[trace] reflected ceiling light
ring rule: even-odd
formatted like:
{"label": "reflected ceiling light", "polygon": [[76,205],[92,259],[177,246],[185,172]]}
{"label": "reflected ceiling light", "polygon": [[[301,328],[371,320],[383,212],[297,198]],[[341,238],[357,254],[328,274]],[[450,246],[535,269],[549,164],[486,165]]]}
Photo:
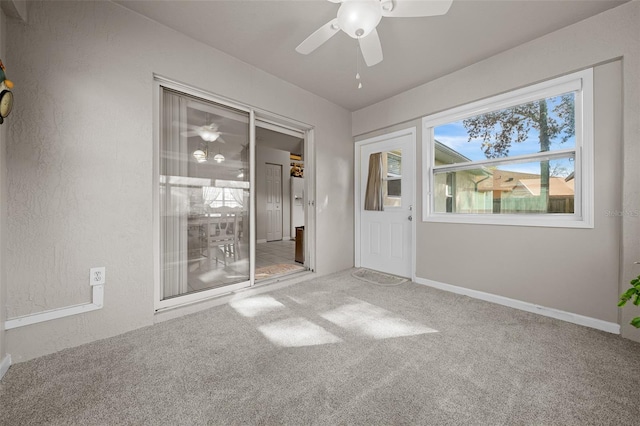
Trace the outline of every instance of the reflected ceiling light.
{"label": "reflected ceiling light", "polygon": [[197,149],[192,154],[198,163],[206,162],[207,160],[207,153],[201,149]]}
{"label": "reflected ceiling light", "polygon": [[244,177],[244,173],[242,168],[241,170],[240,168],[239,173],[237,176],[237,178],[242,178]]}
{"label": "reflected ceiling light", "polygon": [[213,157],[213,160],[217,162],[217,163],[221,163],[221,162],[225,161],[225,158],[220,152]]}
{"label": "reflected ceiling light", "polygon": [[220,134],[217,129],[217,125],[213,124],[202,126],[195,130],[199,136],[206,142],[211,142],[215,141],[219,138]]}

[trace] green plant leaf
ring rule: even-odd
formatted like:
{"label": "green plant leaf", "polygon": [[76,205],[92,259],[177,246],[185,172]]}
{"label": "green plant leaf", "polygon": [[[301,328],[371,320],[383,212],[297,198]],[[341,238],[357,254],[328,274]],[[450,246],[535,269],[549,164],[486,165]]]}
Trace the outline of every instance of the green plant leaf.
{"label": "green plant leaf", "polygon": [[637,328],[640,328],[640,317],[636,317],[631,320],[630,324]]}
{"label": "green plant leaf", "polygon": [[620,303],[626,303],[628,300],[632,299],[631,298],[635,293],[634,289],[629,289],[620,296]]}
{"label": "green plant leaf", "polygon": [[[621,294],[617,306],[620,307],[624,306],[629,300],[633,299],[633,304],[640,307],[640,275],[630,281],[631,287]],[[633,325],[640,328],[640,317],[636,317],[632,322],[632,325],[634,322],[638,325]]]}

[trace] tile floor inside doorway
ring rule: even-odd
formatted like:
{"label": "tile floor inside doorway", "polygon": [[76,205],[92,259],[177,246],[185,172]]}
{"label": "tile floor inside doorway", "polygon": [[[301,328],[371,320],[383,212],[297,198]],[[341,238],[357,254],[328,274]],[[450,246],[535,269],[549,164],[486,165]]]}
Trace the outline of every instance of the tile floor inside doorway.
{"label": "tile floor inside doorway", "polygon": [[287,264],[302,265],[295,262],[295,240],[282,240],[280,241],[276,241],[256,244],[256,269],[262,268],[268,266],[278,264]]}
{"label": "tile floor inside doorway", "polygon": [[306,270],[302,264],[295,262],[295,241],[291,240],[278,241],[256,244],[256,281],[272,278]]}

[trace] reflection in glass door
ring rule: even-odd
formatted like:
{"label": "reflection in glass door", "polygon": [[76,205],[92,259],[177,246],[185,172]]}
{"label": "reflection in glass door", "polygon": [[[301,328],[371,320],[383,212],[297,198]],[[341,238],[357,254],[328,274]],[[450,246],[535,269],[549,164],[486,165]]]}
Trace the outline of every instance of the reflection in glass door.
{"label": "reflection in glass door", "polygon": [[249,286],[250,281],[250,180],[250,118],[249,113],[175,91],[161,86],[159,105],[160,110],[159,159],[159,229],[160,302],[198,292]]}

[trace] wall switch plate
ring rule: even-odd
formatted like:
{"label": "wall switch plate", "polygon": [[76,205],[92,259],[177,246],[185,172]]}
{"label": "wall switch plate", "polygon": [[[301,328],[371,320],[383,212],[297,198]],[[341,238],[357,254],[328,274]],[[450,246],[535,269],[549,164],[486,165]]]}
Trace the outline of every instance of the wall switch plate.
{"label": "wall switch plate", "polygon": [[96,267],[90,269],[90,285],[100,285],[105,284],[105,267]]}

